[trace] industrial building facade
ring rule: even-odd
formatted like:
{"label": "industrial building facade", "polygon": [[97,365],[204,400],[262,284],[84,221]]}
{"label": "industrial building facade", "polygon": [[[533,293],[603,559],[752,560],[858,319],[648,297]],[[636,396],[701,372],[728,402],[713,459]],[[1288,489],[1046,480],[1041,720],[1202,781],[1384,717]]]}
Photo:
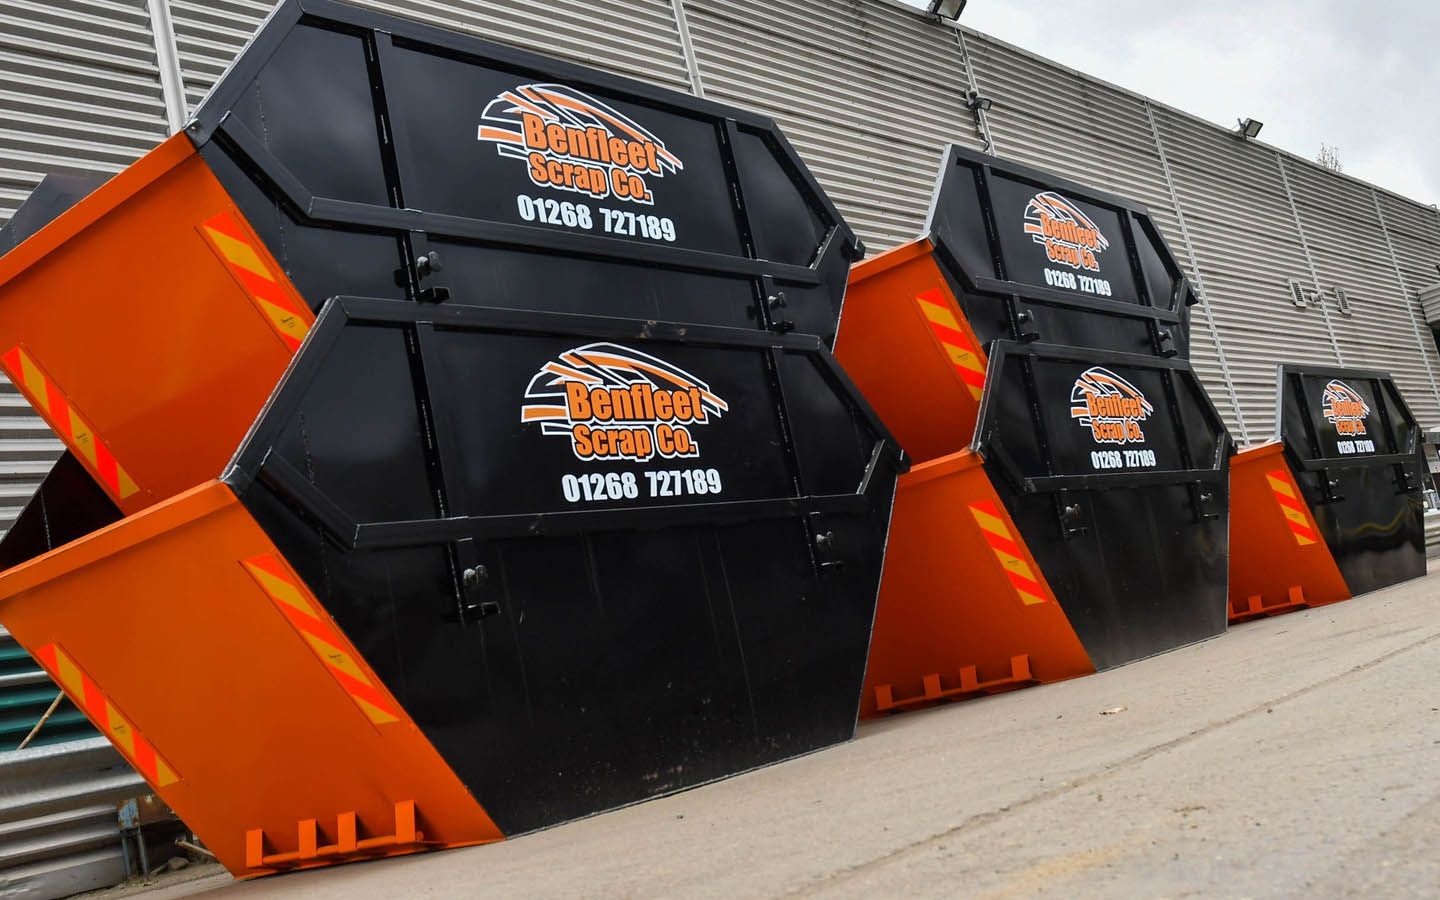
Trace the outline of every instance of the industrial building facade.
{"label": "industrial building facade", "polygon": [[[1391,370],[1423,425],[1440,427],[1440,361],[1420,299],[1440,278],[1440,213],[1435,209],[1343,175],[970,30],[887,0],[850,0],[822,5],[790,0],[357,0],[360,5],[462,30],[775,116],[872,253],[913,238],[922,227],[943,145],[954,142],[1049,170],[1147,204],[1198,291],[1192,354],[1198,370],[1239,445],[1265,440],[1273,433],[1276,361],[1331,363]],[[269,0],[11,0],[0,13],[0,223],[6,220],[45,173],[116,172],[180,127],[268,13]],[[8,526],[62,447],[13,390],[3,394],[0,441],[0,529]]]}

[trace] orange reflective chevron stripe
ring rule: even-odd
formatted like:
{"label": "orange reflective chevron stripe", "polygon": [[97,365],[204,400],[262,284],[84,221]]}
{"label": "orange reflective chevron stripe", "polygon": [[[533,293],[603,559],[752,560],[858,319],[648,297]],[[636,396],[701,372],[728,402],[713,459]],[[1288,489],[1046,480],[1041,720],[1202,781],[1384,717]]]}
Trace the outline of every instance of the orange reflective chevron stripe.
{"label": "orange reflective chevron stripe", "polygon": [[269,553],[243,561],[242,565],[280,611],[359,709],[377,726],[401,721],[394,702],[348,649],[348,642],[279,559]]}
{"label": "orange reflective chevron stripe", "polygon": [[283,278],[275,272],[237,216],[230,212],[222,212],[203,223],[199,230],[212,249],[223,262],[279,337],[292,352],[297,350],[310,328],[313,320],[308,308]]}
{"label": "orange reflective chevron stripe", "polygon": [[996,503],[988,500],[968,505],[969,509],[993,554],[1005,572],[1021,601],[1026,605],[1042,604],[1047,602],[1046,590],[1035,571],[1025,558],[1025,552],[1016,539]]}
{"label": "orange reflective chevron stripe", "polygon": [[125,500],[139,491],[137,485],[55,383],[38,365],[29,353],[17,346],[0,356],[0,362],[10,379],[45,418],[75,454],[115,500]]}
{"label": "orange reflective chevron stripe", "polygon": [[179,781],[180,777],[148,741],[104,694],[99,687],[57,643],[39,648],[36,658],[52,678],[137,770],[156,788],[164,788]]}
{"label": "orange reflective chevron stripe", "polygon": [[942,349],[974,399],[979,400],[983,394],[985,375],[985,362],[974,340],[968,335],[947,303],[939,289],[930,289],[916,296],[917,305]]}
{"label": "orange reflective chevron stripe", "polygon": [[1318,543],[1319,537],[1305,503],[1300,496],[1298,489],[1287,471],[1282,469],[1266,473],[1267,482],[1288,525],[1298,545],[1306,546]]}

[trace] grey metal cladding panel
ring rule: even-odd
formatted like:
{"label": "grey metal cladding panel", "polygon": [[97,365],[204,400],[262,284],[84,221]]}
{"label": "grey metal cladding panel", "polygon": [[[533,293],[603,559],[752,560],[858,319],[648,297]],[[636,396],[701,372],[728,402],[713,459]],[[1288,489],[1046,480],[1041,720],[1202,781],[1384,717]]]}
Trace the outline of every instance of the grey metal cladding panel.
{"label": "grey metal cladding panel", "polygon": [[0,6],[0,223],[6,222],[45,173],[72,171],[115,173],[166,136],[164,114],[144,0],[8,0]]}
{"label": "grey metal cladding panel", "polygon": [[849,223],[873,252],[916,238],[928,208],[943,147],[953,142],[978,149],[973,117],[963,102],[965,76],[955,30],[929,22],[915,13],[881,3],[850,0],[829,4],[821,17],[812,3],[789,0],[767,3],[744,0],[687,0],[685,7],[706,97],[750,108],[775,118]]}
{"label": "grey metal cladding panel", "polygon": [[1425,426],[1440,424],[1440,402],[1432,375],[1440,368],[1433,340],[1417,320],[1420,316],[1415,288],[1406,286],[1395,268],[1403,245],[1399,235],[1392,236],[1397,256],[1392,260],[1372,190],[1364,184],[1339,178],[1310,165],[1291,165],[1289,169],[1306,235],[1328,300],[1335,288],[1345,289],[1353,314],[1331,316],[1346,364],[1390,371],[1414,411]]}
{"label": "grey metal cladding panel", "polygon": [[188,107],[193,110],[209,89],[252,36],[264,18],[276,4],[270,0],[168,0]]}
{"label": "grey metal cladding panel", "polygon": [[[688,92],[689,84],[670,0],[524,0],[520,2],[484,2],[480,0],[349,0],[355,5],[506,43]],[[170,0],[188,101],[194,107],[243,47],[274,4],[265,0]]]}
{"label": "grey metal cladding panel", "polygon": [[1000,157],[1024,162],[1158,208],[1171,206],[1163,172],[1142,102],[1132,96],[975,33],[967,32],[967,45],[981,93],[995,101],[988,117]]}
{"label": "grey metal cladding panel", "polygon": [[1413,292],[1440,281],[1440,211],[1384,192],[1377,192],[1386,227],[1394,242],[1399,264],[1409,290]]}
{"label": "grey metal cladding panel", "polygon": [[[1024,162],[1139,201],[1148,207],[1154,221],[1193,284],[1207,284],[1192,270],[1152,130],[1142,100],[976,33],[967,31],[967,47],[981,93],[995,101],[989,119],[999,156]],[[1192,309],[1191,360],[1231,430],[1238,434],[1238,420],[1230,399],[1204,305]]]}
{"label": "grey metal cladding panel", "polygon": [[1336,359],[1324,311],[1315,305],[1300,310],[1293,305],[1286,280],[1294,278],[1310,287],[1309,271],[1275,153],[1265,146],[1242,142],[1230,133],[1159,107],[1155,113],[1214,316],[1251,442],[1266,439],[1274,432],[1275,364],[1281,361],[1334,363]]}
{"label": "grey metal cladding panel", "polygon": [[9,529],[64,449],[63,445],[42,419],[36,415],[25,399],[7,379],[0,375],[0,534]]}
{"label": "grey metal cladding panel", "polygon": [[361,6],[506,43],[679,90],[689,92],[690,85],[670,0],[510,0],[503,2],[476,0],[349,0]]}
{"label": "grey metal cladding panel", "polygon": [[[0,223],[6,222],[44,175],[54,172],[116,173],[165,138],[167,130],[145,0],[8,0],[0,5]],[[11,384],[0,377],[0,533],[8,529],[62,450],[62,445]]]}

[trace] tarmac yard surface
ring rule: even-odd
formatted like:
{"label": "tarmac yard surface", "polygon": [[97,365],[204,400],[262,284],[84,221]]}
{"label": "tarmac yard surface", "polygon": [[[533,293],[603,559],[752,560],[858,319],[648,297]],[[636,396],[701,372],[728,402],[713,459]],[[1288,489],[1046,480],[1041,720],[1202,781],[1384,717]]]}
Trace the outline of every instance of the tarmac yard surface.
{"label": "tarmac yard surface", "polygon": [[681,794],[493,846],[339,867],[237,885],[222,876],[157,892],[170,897],[244,898],[497,897],[1099,897],[1438,896],[1440,888],[1440,574],[1337,605],[1237,626],[1226,636],[1089,678],[899,716],[865,726],[849,745]]}

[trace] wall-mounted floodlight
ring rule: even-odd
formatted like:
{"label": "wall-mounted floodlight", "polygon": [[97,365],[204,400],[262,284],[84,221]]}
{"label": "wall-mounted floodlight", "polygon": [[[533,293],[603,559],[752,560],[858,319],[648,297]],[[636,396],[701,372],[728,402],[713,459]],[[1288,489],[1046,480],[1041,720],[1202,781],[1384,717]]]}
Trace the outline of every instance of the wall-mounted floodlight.
{"label": "wall-mounted floodlight", "polygon": [[987,111],[991,109],[993,105],[993,100],[980,94],[978,91],[971,90],[966,92],[966,107],[973,111]]}
{"label": "wall-mounted floodlight", "polygon": [[1256,119],[1246,118],[1237,120],[1237,132],[1242,139],[1247,140],[1252,140],[1259,136],[1264,124]]}
{"label": "wall-mounted floodlight", "polygon": [[943,19],[958,20],[969,0],[931,0],[928,10],[929,15]]}

